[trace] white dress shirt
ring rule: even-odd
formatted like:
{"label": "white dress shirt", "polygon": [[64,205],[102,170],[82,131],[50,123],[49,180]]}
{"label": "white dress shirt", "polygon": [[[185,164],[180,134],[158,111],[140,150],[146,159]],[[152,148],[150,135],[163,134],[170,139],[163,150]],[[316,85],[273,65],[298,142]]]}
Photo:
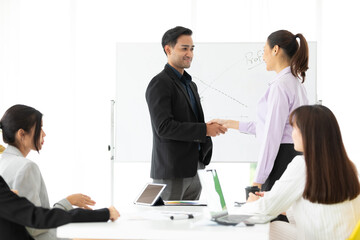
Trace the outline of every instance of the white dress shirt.
{"label": "white dress shirt", "polygon": [[[36,163],[24,157],[20,151],[20,150],[13,146],[9,145],[1,155],[0,162],[0,173],[11,189],[17,190],[19,195],[25,197],[35,205],[46,208],[50,208],[47,190],[39,168]],[[56,240],[56,233],[55,229],[45,230],[27,228],[28,231],[35,240]],[[53,206],[59,208],[66,210],[72,209],[72,206],[67,199],[63,199]]]}
{"label": "white dress shirt", "polygon": [[241,207],[241,212],[254,214],[275,216],[287,210],[292,206],[296,224],[297,240],[305,239],[320,240],[333,240],[345,239],[349,237],[354,227],[360,219],[360,195],[354,199],[335,204],[325,204],[313,203],[303,198],[302,195],[304,191],[306,180],[306,164],[303,156],[298,156],[293,159],[280,179],[276,181],[271,191],[265,193],[265,196],[254,202],[248,203]]}

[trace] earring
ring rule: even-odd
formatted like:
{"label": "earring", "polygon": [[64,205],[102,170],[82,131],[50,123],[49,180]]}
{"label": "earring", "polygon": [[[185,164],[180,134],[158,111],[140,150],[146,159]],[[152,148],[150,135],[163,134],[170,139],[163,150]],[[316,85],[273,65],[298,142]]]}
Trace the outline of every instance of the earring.
{"label": "earring", "polygon": [[277,54],[273,53],[273,57],[274,56]]}

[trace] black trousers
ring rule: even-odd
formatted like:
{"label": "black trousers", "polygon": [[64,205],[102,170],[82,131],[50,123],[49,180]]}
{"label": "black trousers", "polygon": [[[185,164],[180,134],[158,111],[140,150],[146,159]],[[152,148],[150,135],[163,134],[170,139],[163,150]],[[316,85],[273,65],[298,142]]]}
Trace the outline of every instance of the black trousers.
{"label": "black trousers", "polygon": [[288,164],[292,161],[293,158],[298,155],[299,155],[303,154],[294,150],[294,144],[281,144],[277,155],[274,164],[273,168],[269,176],[265,182],[262,186],[261,190],[264,191],[270,191],[275,182],[280,178],[286,169]]}

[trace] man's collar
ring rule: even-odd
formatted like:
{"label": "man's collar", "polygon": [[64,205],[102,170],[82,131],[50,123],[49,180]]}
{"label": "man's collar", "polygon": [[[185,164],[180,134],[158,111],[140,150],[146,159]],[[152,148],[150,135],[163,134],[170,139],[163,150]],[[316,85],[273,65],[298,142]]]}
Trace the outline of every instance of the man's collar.
{"label": "man's collar", "polygon": [[175,72],[176,76],[180,79],[182,76],[182,74],[168,63],[166,64]]}
{"label": "man's collar", "polygon": [[168,63],[167,62],[167,66],[169,66],[174,72],[179,79],[182,79],[183,76],[187,81],[191,81],[192,79],[190,75],[184,70],[184,74],[182,74],[173,67]]}

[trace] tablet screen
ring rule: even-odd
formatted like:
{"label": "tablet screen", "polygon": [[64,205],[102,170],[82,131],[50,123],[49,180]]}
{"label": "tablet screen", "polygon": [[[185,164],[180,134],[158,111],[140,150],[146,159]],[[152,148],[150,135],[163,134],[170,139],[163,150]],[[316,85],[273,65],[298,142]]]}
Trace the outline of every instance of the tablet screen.
{"label": "tablet screen", "polygon": [[153,205],[164,189],[166,185],[164,184],[158,184],[148,183],[138,197],[135,202],[136,204]]}

